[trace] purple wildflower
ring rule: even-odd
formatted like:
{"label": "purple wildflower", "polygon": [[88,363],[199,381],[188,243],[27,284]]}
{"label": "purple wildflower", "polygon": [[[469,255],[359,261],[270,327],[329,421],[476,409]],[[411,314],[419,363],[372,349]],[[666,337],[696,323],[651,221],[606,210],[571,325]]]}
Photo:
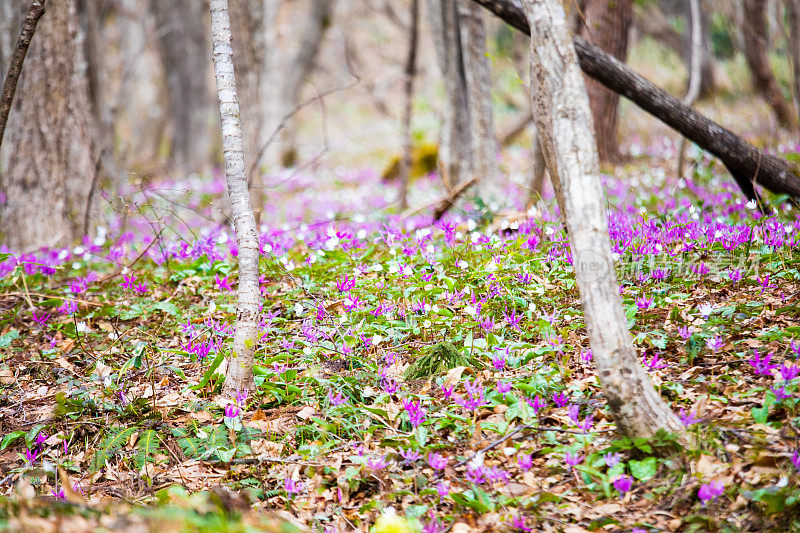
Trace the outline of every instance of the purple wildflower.
{"label": "purple wildflower", "polygon": [[721,482],[713,482],[706,484],[702,485],[698,491],[698,496],[704,505],[711,499],[716,500],[724,491],[724,484]]}
{"label": "purple wildflower", "polygon": [[409,449],[400,451],[399,454],[404,460],[404,464],[408,465],[409,464],[417,460],[423,456],[420,453],[414,450],[409,448]]}
{"label": "purple wildflower", "polygon": [[51,316],[51,314],[46,314],[38,315],[34,310],[32,313],[32,319],[33,319],[35,323],[39,324],[40,326],[44,326],[47,322]]}
{"label": "purple wildflower", "polygon": [[57,309],[61,314],[71,315],[77,311],[78,305],[76,301],[67,299],[63,301],[62,305]]}
{"label": "purple wildflower", "polygon": [[772,369],[777,368],[779,365],[770,364],[772,353],[766,354],[762,357],[759,357],[757,349],[748,361],[755,371],[756,375],[771,375]]}
{"label": "purple wildflower", "polygon": [[477,485],[482,484],[486,482],[485,474],[485,470],[482,466],[478,466],[474,468],[468,466],[465,476],[469,481]]}
{"label": "purple wildflower", "polygon": [[724,341],[718,336],[715,336],[714,338],[706,340],[706,346],[710,349],[715,353],[719,351],[724,345]]}
{"label": "purple wildflower", "polygon": [[410,424],[415,428],[422,424],[426,418],[426,410],[421,408],[421,403],[419,400],[415,401],[408,399],[403,399],[402,402],[405,409],[409,416]]}
{"label": "purple wildflower", "polygon": [[294,495],[303,492],[304,488],[304,485],[302,481],[295,481],[289,478],[286,478],[285,483],[285,488],[286,492],[290,495]]}
{"label": "purple wildflower", "polygon": [[635,302],[639,310],[642,311],[649,309],[653,304],[653,299],[645,296],[641,296],[643,297],[636,298]]}
{"label": "purple wildflower", "polygon": [[800,473],[800,452],[797,450],[795,450],[791,460],[792,463],[798,472]]}
{"label": "purple wildflower", "polygon": [[219,290],[223,290],[229,292],[233,290],[233,289],[228,280],[228,276],[222,277],[222,279],[219,275],[215,275],[215,281]]}
{"label": "purple wildflower", "polygon": [[593,353],[591,349],[584,351],[581,352],[581,360],[586,364],[590,363],[592,361],[593,357]]}
{"label": "purple wildflower", "polygon": [[609,452],[602,456],[606,465],[610,468],[614,468],[621,460],[621,456],[617,453],[613,453],[613,454]]}
{"label": "purple wildflower", "polygon": [[530,454],[518,454],[518,464],[521,469],[525,470],[529,470],[533,465],[532,458]]}
{"label": "purple wildflower", "polygon": [[444,469],[447,465],[448,459],[444,457],[438,453],[431,453],[428,457],[428,462],[430,466],[436,470],[440,470]]}
{"label": "purple wildflower", "polygon": [[240,408],[233,404],[228,404],[224,410],[224,417],[230,420],[234,419],[238,417],[240,413]]}
{"label": "purple wildflower", "polygon": [[773,386],[770,390],[771,390],[778,400],[787,399],[791,397],[791,394],[787,394],[784,386],[780,386],[780,387]]}
{"label": "purple wildflower", "polygon": [[557,407],[564,407],[569,402],[569,398],[562,392],[558,392],[560,393],[554,393],[553,396],[553,400]]}
{"label": "purple wildflower", "polygon": [[497,384],[497,391],[502,394],[504,394],[508,392],[512,389],[512,385],[509,383],[498,379]]}
{"label": "purple wildflower", "polygon": [[684,409],[680,409],[679,415],[679,419],[680,419],[684,426],[688,426],[692,425],[701,421],[701,419],[696,417],[694,412],[687,414]]}
{"label": "purple wildflower", "polygon": [[623,495],[630,490],[632,486],[633,480],[630,476],[622,475],[615,478],[613,482],[614,487]]}
{"label": "purple wildflower", "polygon": [[534,414],[538,415],[540,409],[547,406],[546,402],[541,399],[537,394],[533,400],[525,399],[529,406],[531,406],[534,410]]}
{"label": "purple wildflower", "polygon": [[514,517],[511,524],[515,529],[520,531],[529,532],[533,530],[526,525],[526,520],[524,515],[520,515]]}
{"label": "purple wildflower", "polygon": [[781,377],[786,381],[790,381],[796,377],[800,371],[797,365],[791,365],[787,363],[784,363],[780,370]]}
{"label": "purple wildflower", "polygon": [[134,284],[137,279],[137,277],[132,275],[123,275],[124,281],[119,285],[124,289],[132,289],[134,286]]}
{"label": "purple wildflower", "polygon": [[437,483],[436,488],[438,494],[440,498],[443,498],[449,495],[449,483],[443,480]]}
{"label": "purple wildflower", "polygon": [[390,464],[385,456],[377,458],[371,458],[367,460],[367,467],[374,471],[379,471],[384,469]]}
{"label": "purple wildflower", "polygon": [[669,365],[661,359],[659,353],[654,353],[651,359],[648,361],[646,353],[643,357],[643,362],[645,366],[651,370],[657,370],[665,368]]}
{"label": "purple wildflower", "polygon": [[332,390],[329,390],[327,398],[331,405],[335,407],[345,404],[346,400],[339,391],[334,397]]}
{"label": "purple wildflower", "polygon": [[583,459],[580,454],[576,453],[567,452],[565,455],[565,463],[571,468],[581,463]]}

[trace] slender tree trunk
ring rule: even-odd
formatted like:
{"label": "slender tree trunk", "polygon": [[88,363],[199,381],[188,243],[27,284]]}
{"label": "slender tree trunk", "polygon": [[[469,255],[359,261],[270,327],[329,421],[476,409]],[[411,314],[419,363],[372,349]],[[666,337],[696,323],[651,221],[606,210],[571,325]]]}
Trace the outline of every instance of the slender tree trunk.
{"label": "slender tree trunk", "polygon": [[[679,100],[639,75],[624,64],[594,47],[578,36],[572,39],[582,71],[608,88],[627,98],[639,107],[657,118],[718,158],[726,167],[747,198],[755,200],[754,182],[776,193],[784,193],[795,198],[800,198],[800,169],[793,164],[760,150],[725,128],[685,105]],[[512,26],[526,34],[530,34],[530,27],[518,0],[471,0],[481,5]]]}
{"label": "slender tree trunk", "polygon": [[237,392],[251,389],[253,384],[252,366],[259,321],[259,244],[255,218],[250,201],[246,172],[234,63],[230,20],[227,0],[210,0],[211,26],[213,49],[213,60],[219,105],[226,179],[238,249],[239,269],[238,300],[233,346],[233,355],[228,365],[222,395],[231,399]]}
{"label": "slender tree trunk", "polygon": [[[690,14],[691,51],[689,65],[689,79],[687,93],[682,102],[689,107],[693,106],[701,92],[702,34],[701,9],[700,9],[699,0],[689,0]],[[677,175],[682,178],[685,160],[685,153],[687,146],[687,141],[686,137],[682,137],[679,149],[677,168]]]}
{"label": "slender tree trunk", "polygon": [[442,129],[439,154],[440,158],[440,171],[444,184],[451,191],[456,184],[469,178],[473,174],[472,161],[472,135],[470,129],[469,104],[467,100],[466,76],[464,67],[459,26],[459,17],[456,0],[428,0],[432,30],[438,63],[444,81],[446,96],[444,123]]}
{"label": "slender tree trunk", "polygon": [[798,115],[798,119],[800,119],[800,0],[785,0],[790,36],[788,45],[793,71],[792,84],[795,110]]}
{"label": "slender tree trunk", "polygon": [[33,0],[23,24],[22,29],[10,62],[0,96],[0,144],[1,146],[9,114],[15,95],[18,81],[21,74],[24,61],[39,20],[45,11],[45,0]]}
{"label": "slender tree trunk", "polygon": [[16,251],[54,246],[69,243],[81,237],[89,213],[93,212],[91,199],[95,173],[94,143],[95,139],[86,73],[86,60],[81,42],[77,4],[77,0],[51,0],[28,52],[28,60],[18,83],[19,96],[15,99],[9,116],[7,137],[3,152],[8,162],[5,171],[0,174],[0,188],[6,200],[0,206],[0,240]]}
{"label": "slender tree trunk", "polygon": [[[301,92],[314,68],[324,37],[331,26],[336,2],[332,0],[312,0],[308,13],[300,32],[300,41],[296,52],[287,65],[285,81],[281,89],[282,93],[282,112],[278,120],[295,109],[300,103]],[[288,120],[280,134],[280,164],[285,167],[294,166],[297,162],[298,157],[295,138],[295,120]]]}
{"label": "slender tree trunk", "polygon": [[[628,36],[632,18],[632,0],[588,0],[585,11],[586,24],[582,29],[581,35],[596,46],[623,62],[627,59]],[[620,159],[619,146],[617,134],[619,95],[607,89],[591,78],[586,77],[586,90],[588,94],[592,114],[594,129],[600,160],[604,162],[614,162]]]}
{"label": "slender tree trunk", "polygon": [[745,44],[743,51],[751,72],[753,87],[766,101],[772,109],[781,127],[792,129],[797,127],[794,115],[790,107],[784,97],[771,69],[768,56],[765,14],[765,6],[763,0],[744,0],[744,27],[742,28]]}
{"label": "slender tree trunk", "polygon": [[200,0],[151,0],[150,5],[156,21],[158,40],[158,49],[163,64],[168,104],[169,126],[172,133],[170,147],[170,167],[180,174],[207,169],[210,165],[212,153],[212,140],[210,128],[210,117],[207,111],[211,103],[211,93],[205,76],[209,63],[209,42],[205,23],[208,9],[207,2]]}
{"label": "slender tree trunk", "polygon": [[583,305],[585,319],[599,378],[613,418],[624,435],[632,437],[651,437],[660,429],[682,433],[681,423],[659,396],[641,366],[626,325],[626,319],[620,300],[608,232],[604,195],[599,177],[599,161],[590,126],[591,113],[576,55],[570,36],[566,15],[559,0],[524,0],[523,5],[531,30],[531,95],[537,129],[544,156],[568,229],[574,266]]}
{"label": "slender tree trunk", "polygon": [[248,176],[252,183],[261,184],[258,165],[254,164],[260,145],[263,126],[265,120],[261,97],[261,84],[263,76],[262,64],[264,60],[265,48],[263,17],[263,4],[255,0],[230,0],[229,5],[233,37],[233,46],[236,51],[234,59],[240,106],[242,113],[240,119],[242,131],[246,169],[254,168],[255,174]]}
{"label": "slender tree trunk", "polygon": [[416,74],[416,64],[419,18],[419,0],[412,0],[410,6],[410,23],[408,52],[404,74],[404,101],[402,131],[403,152],[401,157],[399,174],[401,182],[400,193],[400,200],[401,210],[408,209],[408,192],[413,152],[413,137],[411,124],[412,118],[414,91],[414,81]]}
{"label": "slender tree trunk", "polygon": [[491,88],[491,76],[486,43],[486,31],[483,19],[483,11],[478,5],[461,1],[459,5],[460,36],[462,44],[464,67],[469,108],[473,169],[478,181],[478,194],[487,205],[503,200],[502,187],[497,161],[498,148],[494,128]]}

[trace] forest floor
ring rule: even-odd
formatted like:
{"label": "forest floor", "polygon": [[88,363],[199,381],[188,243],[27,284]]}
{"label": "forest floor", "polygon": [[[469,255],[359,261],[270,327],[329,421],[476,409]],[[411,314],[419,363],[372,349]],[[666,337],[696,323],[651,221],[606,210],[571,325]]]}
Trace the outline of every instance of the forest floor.
{"label": "forest floor", "polygon": [[[712,161],[692,152],[693,179],[674,179],[672,144],[658,139],[612,177],[605,178],[621,296],[634,342],[659,393],[680,415],[697,445],[683,450],[670,434],[633,442],[617,434],[595,375],[565,234],[556,214],[546,208],[524,211],[526,153],[509,149],[503,161],[509,197],[521,199],[516,210],[495,214],[469,202],[436,224],[424,213],[403,221],[389,214],[395,191],[370,170],[309,171],[273,177],[282,192],[261,215],[263,320],[256,352],[256,391],[231,402],[218,397],[235,314],[236,242],[221,222],[224,188],[220,176],[150,183],[119,199],[126,209],[95,237],[70,250],[0,258],[0,528],[31,531],[133,530],[270,531],[314,530],[433,531],[800,531],[800,362],[800,218],[788,205],[769,217],[744,204]],[[431,176],[415,183],[415,201],[435,197],[438,186]]]}

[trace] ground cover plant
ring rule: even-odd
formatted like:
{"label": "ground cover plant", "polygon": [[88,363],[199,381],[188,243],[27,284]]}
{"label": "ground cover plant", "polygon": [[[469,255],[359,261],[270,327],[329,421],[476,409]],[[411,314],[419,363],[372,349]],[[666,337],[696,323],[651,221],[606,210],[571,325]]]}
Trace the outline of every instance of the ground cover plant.
{"label": "ground cover plant", "polygon": [[[316,209],[279,226],[266,213],[260,233],[262,312],[255,366],[256,393],[242,392],[234,402],[218,402],[235,314],[235,242],[225,226],[199,226],[200,217],[211,216],[221,200],[219,182],[152,184],[122,198],[141,215],[123,232],[111,226],[79,246],[37,254],[3,255],[1,285],[2,409],[2,519],[8,527],[52,527],[54,516],[69,516],[89,526],[170,524],[213,531],[226,528],[405,531],[528,530],[790,530],[798,528],[800,461],[797,406],[800,363],[798,220],[789,204],[768,216],[738,198],[711,161],[696,153],[693,180],[668,179],[658,166],[629,165],[627,174],[643,176],[641,185],[606,176],[610,229],[628,323],[644,365],[660,393],[680,416],[696,444],[679,452],[674,435],[631,441],[616,434],[593,370],[566,235],[552,207],[497,215],[473,201],[434,224],[426,214],[404,220],[387,213],[377,201],[365,211],[361,197],[381,184],[373,171],[343,172],[329,181],[330,191],[303,189],[303,176],[280,209],[314,204]],[[510,176],[520,175],[513,151],[503,164]],[[419,191],[436,188],[430,177],[420,182]],[[346,201],[311,202],[314,194]],[[507,193],[523,197],[512,179]]]}

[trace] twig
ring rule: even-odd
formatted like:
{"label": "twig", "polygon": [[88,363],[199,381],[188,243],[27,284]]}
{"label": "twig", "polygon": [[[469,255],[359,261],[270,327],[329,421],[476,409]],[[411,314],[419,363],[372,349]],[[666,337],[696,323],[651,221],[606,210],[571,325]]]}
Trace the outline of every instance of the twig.
{"label": "twig", "polygon": [[434,207],[434,220],[439,220],[462,194],[477,181],[477,178],[473,177],[459,183],[449,192],[443,197],[439,199],[421,206],[409,209],[400,214],[401,218],[406,218],[412,216],[432,207]]}
{"label": "twig", "polygon": [[45,11],[45,0],[33,0],[25,19],[13,54],[0,97],[0,145],[2,141],[8,117],[15,94],[18,80],[20,76],[26,55],[39,20]]}
{"label": "twig", "polygon": [[131,268],[135,264],[146,254],[155,242],[159,239],[161,235],[165,228],[161,228],[155,236],[153,240],[149,243],[139,255],[132,260],[129,264],[122,268],[117,269],[116,271],[98,280],[99,284],[105,282],[119,275],[124,271]]}

